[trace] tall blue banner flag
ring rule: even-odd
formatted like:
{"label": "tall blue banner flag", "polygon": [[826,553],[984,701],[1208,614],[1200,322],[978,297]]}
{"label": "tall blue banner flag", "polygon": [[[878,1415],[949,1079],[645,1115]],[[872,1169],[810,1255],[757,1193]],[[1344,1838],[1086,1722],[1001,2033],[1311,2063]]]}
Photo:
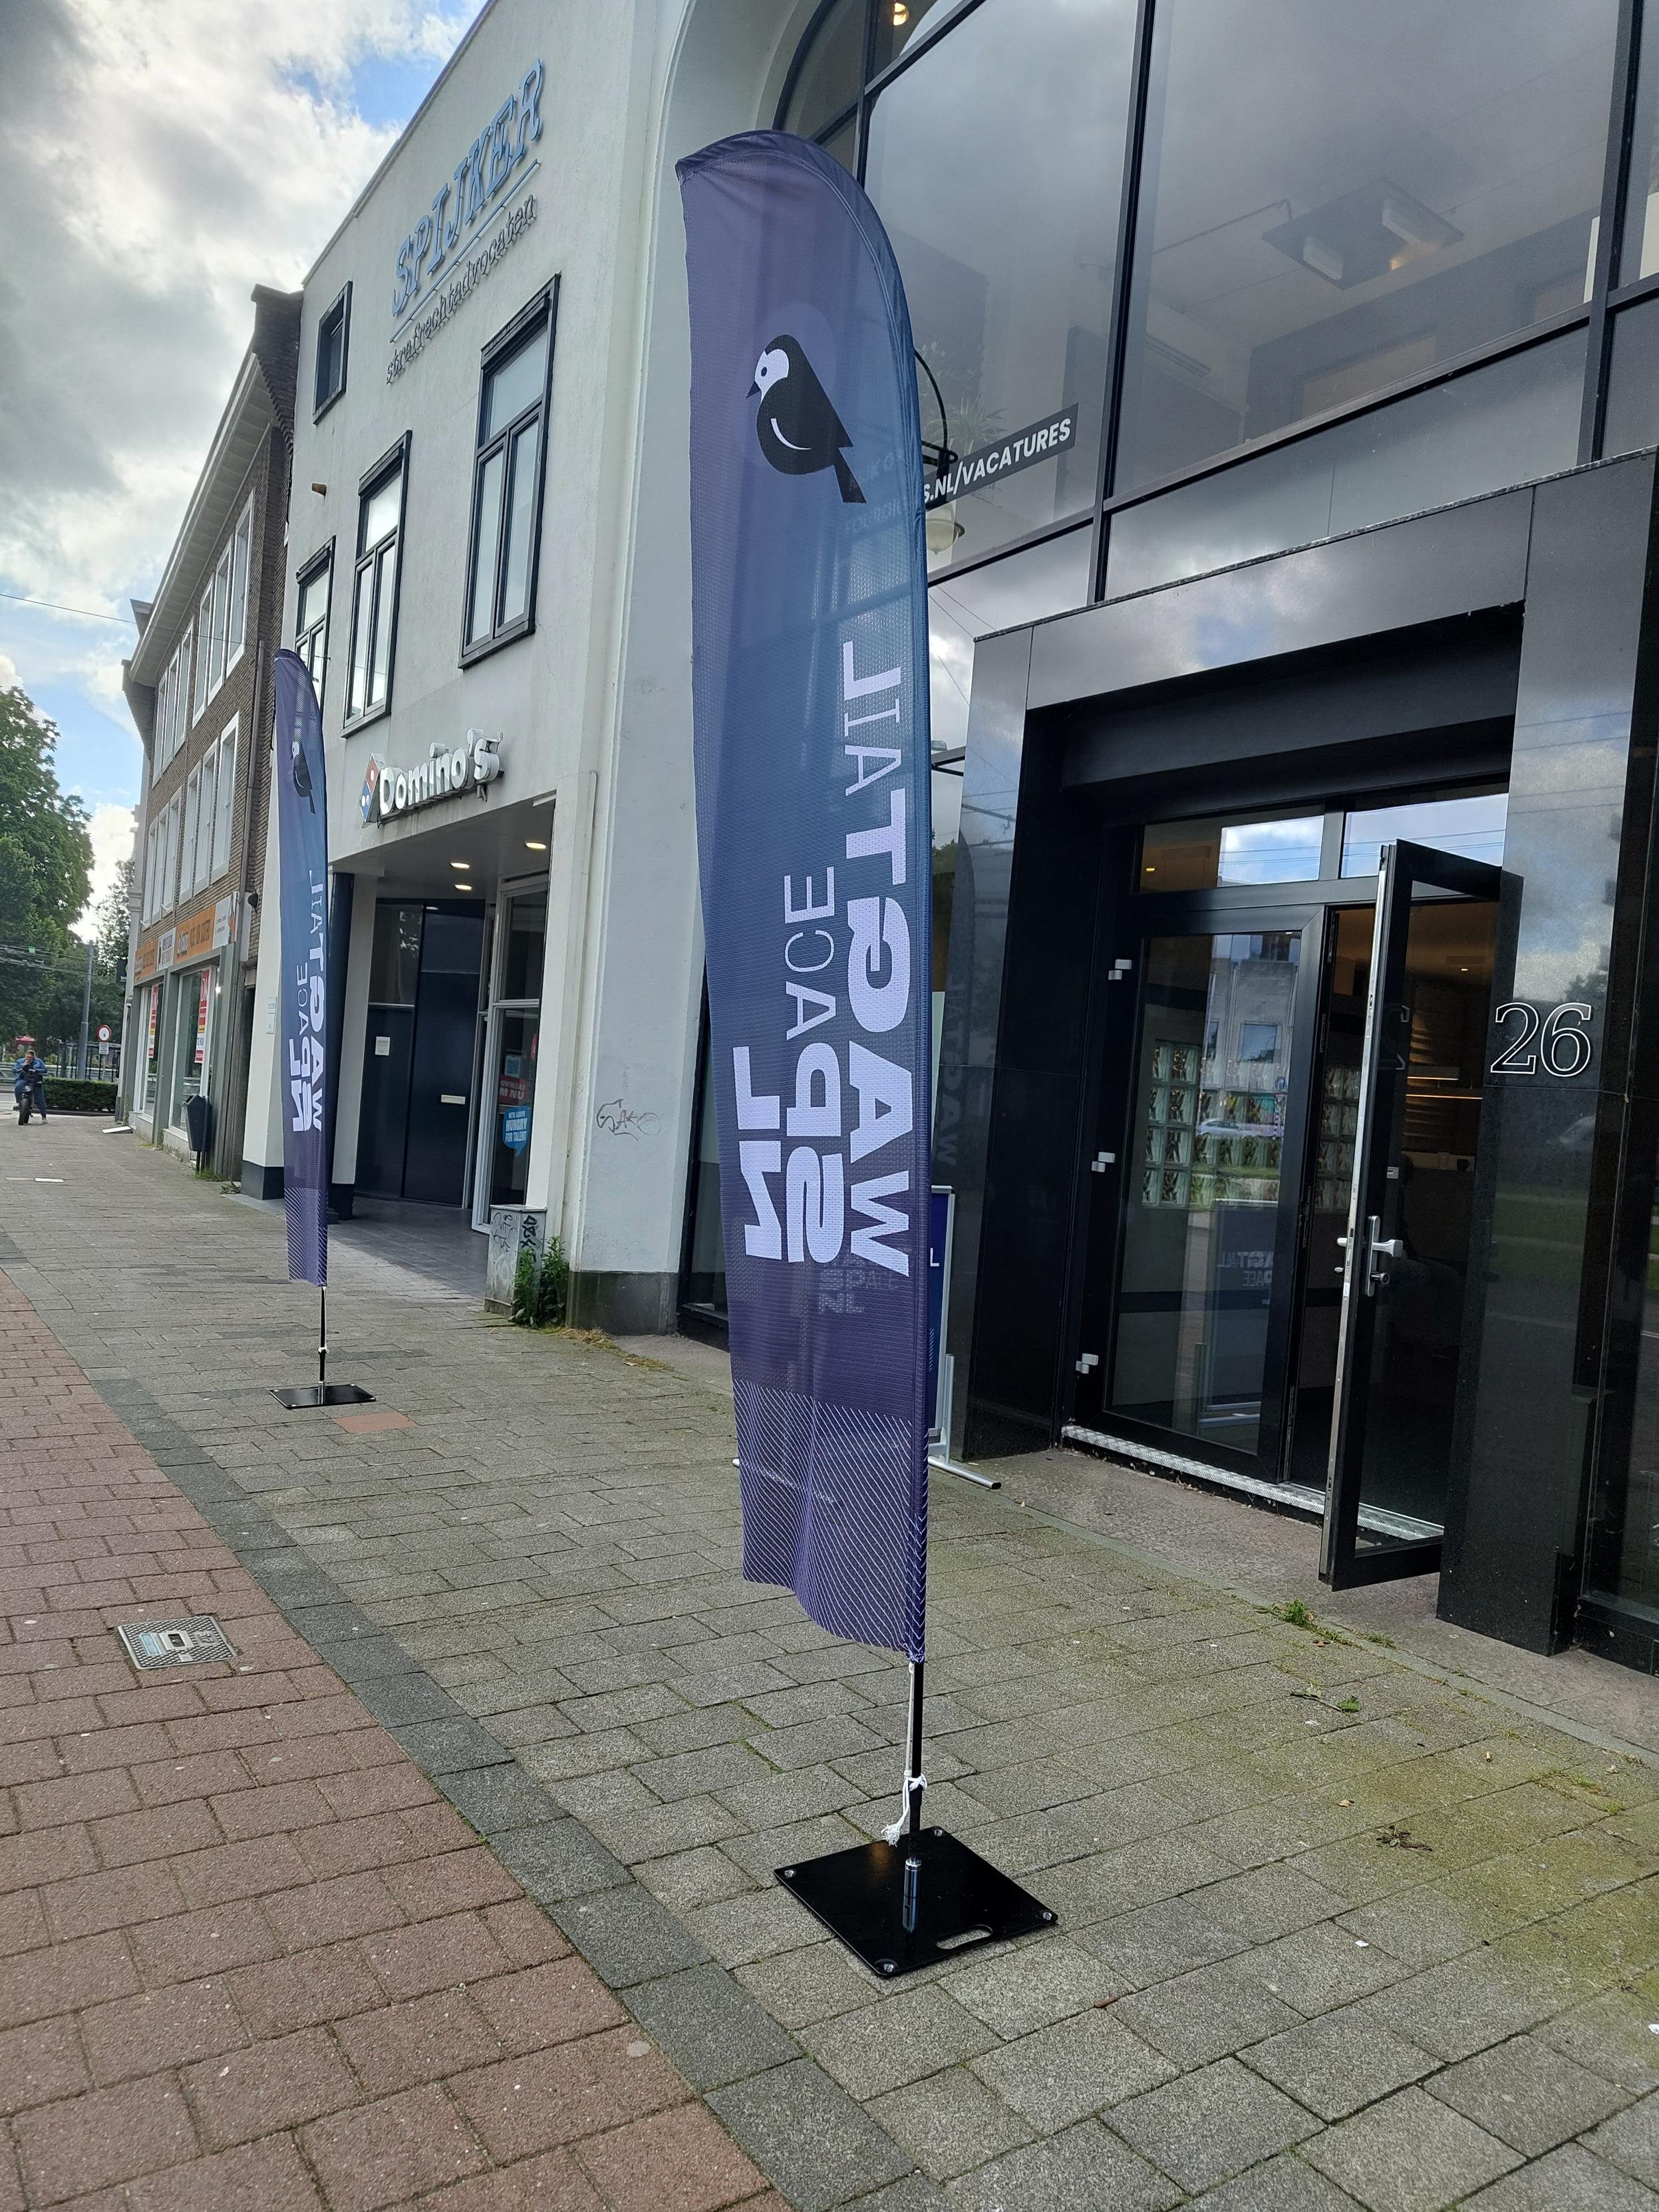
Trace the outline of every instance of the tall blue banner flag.
{"label": "tall blue banner flag", "polygon": [[691,343],[691,508],[696,781],[708,1001],[747,1577],[793,1588],[813,1619],[833,1633],[923,1657],[926,1561],[930,1079],[931,851],[924,509],[917,391],[908,309],[889,240],[859,185],[828,154],[787,133],[752,132],[719,142],[678,164],[686,226]]}
{"label": "tall blue banner flag", "polygon": [[274,657],[275,730],[274,763],[278,841],[281,982],[279,1039],[283,1117],[283,1159],[289,1279],[325,1285],[327,1275],[326,1215],[329,1170],[326,1138],[328,951],[328,876],[325,760],[319,710],[310,672],[297,653],[282,649]]}

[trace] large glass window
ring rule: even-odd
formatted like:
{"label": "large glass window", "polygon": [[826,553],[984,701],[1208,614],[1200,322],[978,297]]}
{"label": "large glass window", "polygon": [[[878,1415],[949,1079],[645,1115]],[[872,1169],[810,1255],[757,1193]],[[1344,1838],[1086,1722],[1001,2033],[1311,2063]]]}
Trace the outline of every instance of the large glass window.
{"label": "large glass window", "polygon": [[1155,15],[1152,80],[1135,257],[1117,489],[1151,481],[1384,387],[1585,302],[1613,72],[1617,0],[1164,0]]}
{"label": "large glass window", "polygon": [[396,615],[398,559],[405,477],[404,451],[402,447],[361,489],[357,553],[353,586],[349,685],[346,719],[356,720],[383,708],[389,701]]}
{"label": "large glass window", "polygon": [[971,556],[1093,505],[1098,470],[1134,16],[1133,0],[986,0],[876,97],[868,127],[865,185],[887,226],[906,285],[921,369],[923,439],[933,464],[929,543],[935,563]]}
{"label": "large glass window", "polygon": [[486,355],[480,400],[465,641],[468,650],[498,642],[530,628],[533,615],[533,592],[541,501],[544,434],[552,326],[550,301],[542,301],[525,327],[522,321],[496,349]]}

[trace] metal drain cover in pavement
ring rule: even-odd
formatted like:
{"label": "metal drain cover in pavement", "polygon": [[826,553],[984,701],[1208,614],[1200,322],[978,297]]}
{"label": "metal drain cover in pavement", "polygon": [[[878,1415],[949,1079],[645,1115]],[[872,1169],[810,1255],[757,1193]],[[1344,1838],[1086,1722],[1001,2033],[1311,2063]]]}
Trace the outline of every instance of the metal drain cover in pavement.
{"label": "metal drain cover in pavement", "polygon": [[201,1663],[233,1662],[236,1655],[219,1620],[211,1615],[180,1619],[153,1620],[118,1625],[118,1632],[131,1659],[138,1668],[145,1670]]}

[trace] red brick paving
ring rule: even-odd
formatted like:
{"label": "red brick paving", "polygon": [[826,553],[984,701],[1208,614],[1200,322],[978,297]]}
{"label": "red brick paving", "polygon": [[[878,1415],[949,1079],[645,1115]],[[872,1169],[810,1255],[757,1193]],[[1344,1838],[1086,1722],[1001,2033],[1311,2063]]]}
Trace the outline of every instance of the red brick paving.
{"label": "red brick paving", "polygon": [[[218,1538],[114,1417],[13,1285],[0,1273],[0,2212],[380,2212],[410,2205],[423,2212],[786,2212],[782,2203],[626,2012],[399,1748],[288,1625]],[[240,1660],[175,1678],[137,1675],[111,1633],[121,1618],[214,1613],[223,1621]]]}

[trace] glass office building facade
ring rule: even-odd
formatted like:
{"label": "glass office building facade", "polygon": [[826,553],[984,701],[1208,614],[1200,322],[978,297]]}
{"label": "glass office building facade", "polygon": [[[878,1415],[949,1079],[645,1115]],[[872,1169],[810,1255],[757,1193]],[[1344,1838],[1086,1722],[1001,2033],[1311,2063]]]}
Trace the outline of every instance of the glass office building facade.
{"label": "glass office building facade", "polygon": [[[1659,27],[1614,0],[824,0],[784,70],[775,122],[822,143],[863,180],[890,232],[911,302],[928,475],[938,890],[936,1181],[954,1189],[949,1437],[970,1456],[1068,1441],[1319,1517],[1334,1584],[1437,1571],[1443,1614],[1543,1650],[1575,1640],[1651,1670],[1659,1638],[1658,1004],[1649,945],[1655,739],[1654,448],[1659,442]],[[720,1307],[710,1173],[694,1141],[685,1297],[704,1315]]]}

